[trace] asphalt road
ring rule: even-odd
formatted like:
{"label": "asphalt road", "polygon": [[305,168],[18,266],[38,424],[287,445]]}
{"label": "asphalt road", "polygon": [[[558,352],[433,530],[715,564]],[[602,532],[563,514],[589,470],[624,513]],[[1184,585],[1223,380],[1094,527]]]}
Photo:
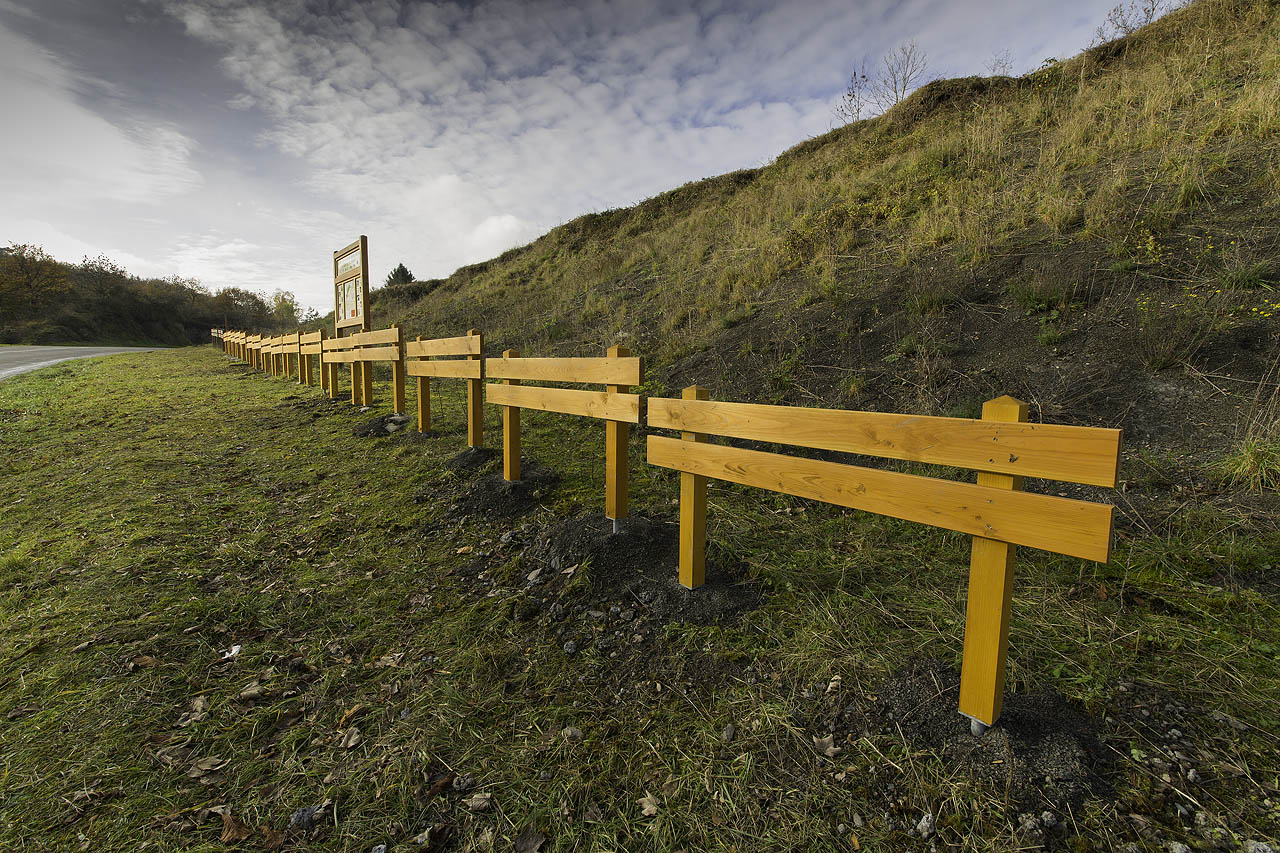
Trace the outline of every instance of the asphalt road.
{"label": "asphalt road", "polygon": [[0,348],[0,380],[22,373],[68,360],[94,357],[131,352],[150,352],[155,348],[139,347],[52,346],[9,346]]}

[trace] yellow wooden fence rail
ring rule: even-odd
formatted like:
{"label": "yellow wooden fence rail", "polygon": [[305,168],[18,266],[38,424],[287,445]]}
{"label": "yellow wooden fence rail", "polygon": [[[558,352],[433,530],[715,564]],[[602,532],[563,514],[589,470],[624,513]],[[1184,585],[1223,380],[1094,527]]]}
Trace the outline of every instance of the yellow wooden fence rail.
{"label": "yellow wooden fence rail", "polygon": [[337,366],[346,362],[351,368],[353,405],[367,406],[373,403],[372,367],[375,362],[391,362],[393,372],[394,412],[403,413],[406,407],[404,349],[403,332],[397,323],[390,328],[354,334],[339,338],[328,338],[321,341],[321,365],[329,368],[329,395],[336,398]]}
{"label": "yellow wooden fence rail", "polygon": [[[479,330],[470,329],[465,336],[426,340],[418,338],[405,344],[405,375],[417,378],[418,431],[425,432],[431,428],[430,378],[461,378],[467,381],[467,444],[472,447],[483,447],[482,387],[483,373],[483,337]],[[441,358],[449,356],[462,356],[462,358]]]}
{"label": "yellow wooden fence rail", "polygon": [[[692,385],[677,399],[649,398],[647,422],[651,428],[681,430],[681,439],[649,435],[648,463],[681,471],[679,581],[690,589],[704,583],[707,478],[719,479],[958,531],[973,536],[959,707],[979,731],[995,722],[1002,709],[1014,559],[1018,544],[1105,563],[1110,557],[1113,506],[1020,491],[1024,476],[1115,487],[1122,434],[1121,430],[1026,423],[1027,405],[1008,396],[986,402],[981,420],[801,408],[709,401],[706,390]],[[709,443],[710,435],[976,469],[978,483],[972,484]]]}
{"label": "yellow wooden fence rail", "polygon": [[[614,346],[601,358],[520,358],[515,350],[505,350],[503,357],[484,359],[486,378],[502,380],[502,384],[486,384],[486,401],[503,407],[504,439],[503,446],[504,478],[509,481],[520,480],[520,408],[529,408],[597,418],[606,420],[606,515],[616,521],[627,516],[628,508],[628,466],[627,451],[629,424],[640,422],[640,396],[626,392],[628,388],[643,384],[642,359],[632,356],[626,347]],[[605,391],[595,391],[520,385],[524,380],[605,385]]]}

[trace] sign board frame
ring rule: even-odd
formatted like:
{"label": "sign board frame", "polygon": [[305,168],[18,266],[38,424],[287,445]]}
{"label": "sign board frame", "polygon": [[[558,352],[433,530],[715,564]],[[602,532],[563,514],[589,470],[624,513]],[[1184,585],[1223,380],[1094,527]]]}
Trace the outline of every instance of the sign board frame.
{"label": "sign board frame", "polygon": [[352,332],[343,330],[366,331],[370,330],[369,303],[369,271],[367,237],[362,234],[356,241],[333,253],[335,312],[334,311],[335,336],[341,337]]}

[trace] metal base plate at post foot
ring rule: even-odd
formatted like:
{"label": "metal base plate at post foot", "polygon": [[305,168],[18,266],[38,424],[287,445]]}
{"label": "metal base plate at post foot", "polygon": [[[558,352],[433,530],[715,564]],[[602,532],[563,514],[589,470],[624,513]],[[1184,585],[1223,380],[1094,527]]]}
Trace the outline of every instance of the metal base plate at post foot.
{"label": "metal base plate at post foot", "polygon": [[970,718],[970,727],[971,735],[976,738],[981,737],[991,728],[986,724],[975,718]]}

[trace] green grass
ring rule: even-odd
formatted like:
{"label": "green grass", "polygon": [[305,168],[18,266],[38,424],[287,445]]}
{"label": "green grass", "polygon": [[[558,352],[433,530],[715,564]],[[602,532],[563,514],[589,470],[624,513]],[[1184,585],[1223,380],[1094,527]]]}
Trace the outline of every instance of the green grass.
{"label": "green grass", "polygon": [[[1001,793],[958,775],[948,761],[887,733],[848,738],[837,761],[814,757],[821,714],[803,692],[840,674],[850,702],[917,660],[960,661],[968,542],[959,535],[732,486],[711,486],[710,539],[744,562],[765,597],[749,618],[718,628],[668,624],[635,669],[622,673],[594,648],[566,657],[560,639],[512,618],[515,589],[478,596],[457,572],[479,551],[495,552],[495,574],[517,575],[520,557],[498,542],[511,524],[445,521],[448,497],[466,484],[441,466],[462,447],[460,383],[438,382],[435,438],[354,439],[350,429],[367,418],[343,403],[317,404],[318,391],[248,373],[206,348],[67,363],[0,382],[0,738],[0,846],[9,849],[222,850],[220,819],[198,809],[223,804],[247,827],[283,830],[295,808],[334,801],[318,838],[285,849],[366,851],[379,842],[401,849],[430,826],[451,825],[459,849],[506,849],[526,826],[550,836],[543,850],[723,850],[848,849],[856,812],[861,849],[915,849],[905,830],[930,810],[944,845],[1001,850],[1016,844],[1017,809]],[[1132,811],[1165,838],[1266,838],[1278,835],[1280,605],[1248,578],[1269,578],[1280,543],[1275,517],[1228,498],[1187,500],[1165,481],[1148,486],[1126,468],[1117,552],[1103,567],[1026,550],[1018,556],[1009,666],[1012,693],[1051,685],[1092,713],[1112,763],[1104,773],[1112,791],[1063,816],[1069,848],[1110,850],[1137,838]],[[1127,681],[1194,707],[1202,782],[1190,789],[1206,827],[1185,827],[1137,755],[1169,755],[1169,744],[1135,727],[1116,689]],[[602,507],[601,425],[578,419],[526,412],[524,451],[564,476],[550,506],[524,520],[534,527]],[[632,444],[633,513],[669,518],[676,477],[642,463],[639,435]],[[452,792],[431,798],[430,783],[448,769],[473,774],[495,808],[472,815]],[[361,744],[344,750],[338,724],[355,709]],[[207,717],[179,726],[198,696],[207,701]],[[215,756],[226,765],[193,779],[192,764]],[[645,818],[635,801],[652,794],[660,813]],[[489,444],[498,442],[497,412],[486,406]],[[1241,731],[1210,722],[1213,711],[1240,720]],[[566,726],[583,730],[581,743],[559,736]],[[739,730],[731,745],[719,739],[728,723]],[[256,681],[264,696],[238,699]]]}

